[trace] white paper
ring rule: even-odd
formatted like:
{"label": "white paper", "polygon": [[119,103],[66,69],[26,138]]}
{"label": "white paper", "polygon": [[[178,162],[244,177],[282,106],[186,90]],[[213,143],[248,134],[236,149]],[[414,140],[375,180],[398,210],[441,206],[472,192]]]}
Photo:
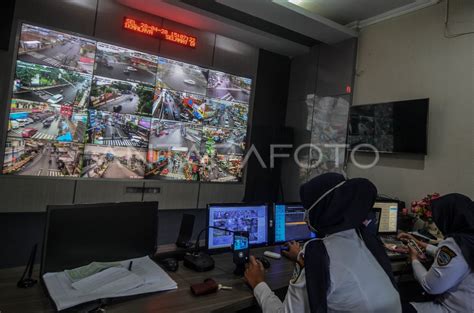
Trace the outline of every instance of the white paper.
{"label": "white paper", "polygon": [[135,288],[145,283],[145,279],[135,274],[124,268],[115,267],[111,267],[88,277],[82,279],[71,284],[73,288],[84,293],[99,292],[118,292]]}
{"label": "white paper", "polygon": [[105,298],[113,298],[136,295],[154,292],[169,290],[177,288],[177,283],[169,277],[167,273],[147,256],[140,258],[121,261],[124,269],[128,268],[129,262],[133,260],[132,273],[140,278],[144,282],[136,287],[130,289],[124,290],[121,284],[118,289],[104,288],[98,288],[92,291],[83,291],[73,288],[71,281],[64,272],[50,273],[43,274],[44,281],[50,295],[56,305],[58,310],[66,309],[74,306],[83,303]]}

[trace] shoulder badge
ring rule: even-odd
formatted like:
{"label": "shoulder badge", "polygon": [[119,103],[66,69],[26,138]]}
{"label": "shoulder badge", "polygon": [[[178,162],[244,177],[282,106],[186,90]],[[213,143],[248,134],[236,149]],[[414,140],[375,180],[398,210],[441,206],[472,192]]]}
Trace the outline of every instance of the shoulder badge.
{"label": "shoulder badge", "polygon": [[457,254],[447,246],[443,246],[439,249],[437,257],[437,263],[441,266],[445,266],[449,264],[452,259],[453,258],[457,256]]}

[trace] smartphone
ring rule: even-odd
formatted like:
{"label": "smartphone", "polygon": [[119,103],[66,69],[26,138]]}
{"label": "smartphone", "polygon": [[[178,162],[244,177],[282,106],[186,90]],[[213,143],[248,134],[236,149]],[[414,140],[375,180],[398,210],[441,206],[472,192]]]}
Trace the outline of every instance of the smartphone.
{"label": "smartphone", "polygon": [[246,264],[249,260],[250,251],[249,246],[249,233],[244,231],[235,231],[233,235],[233,242],[232,246],[233,252],[233,260],[234,264],[239,265]]}

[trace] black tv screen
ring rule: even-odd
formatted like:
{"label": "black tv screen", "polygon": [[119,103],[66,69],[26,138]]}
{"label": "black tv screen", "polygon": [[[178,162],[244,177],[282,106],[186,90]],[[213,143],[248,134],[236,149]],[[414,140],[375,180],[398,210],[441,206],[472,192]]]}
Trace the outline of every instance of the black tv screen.
{"label": "black tv screen", "polygon": [[22,24],[19,42],[10,108],[5,152],[2,165],[2,174],[40,176],[127,179],[151,179],[217,182],[240,182],[242,177],[242,162],[246,147],[249,107],[252,79],[233,75],[131,49],[29,24]]}
{"label": "black tv screen", "polygon": [[[362,144],[371,145],[376,148],[379,152],[390,153],[404,153],[427,154],[427,130],[429,99],[416,99],[411,100],[354,106],[350,108],[350,113],[348,143],[351,150]],[[374,149],[364,146],[356,149],[360,151],[371,151]]]}

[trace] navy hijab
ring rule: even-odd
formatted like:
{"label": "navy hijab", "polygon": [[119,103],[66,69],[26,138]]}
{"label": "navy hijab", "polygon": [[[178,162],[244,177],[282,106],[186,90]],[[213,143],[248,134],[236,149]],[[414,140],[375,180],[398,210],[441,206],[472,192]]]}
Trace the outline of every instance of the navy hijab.
{"label": "navy hijab", "polygon": [[472,272],[474,269],[474,206],[471,199],[461,194],[452,193],[441,197],[431,202],[431,207],[433,215],[433,220],[443,234],[445,238],[452,237],[460,248],[464,257],[469,265]]}
{"label": "navy hijab", "polygon": [[[341,174],[333,173],[326,173],[312,179],[300,187],[300,195],[303,205],[306,210],[310,209],[308,216],[308,222],[317,232],[319,238],[335,233],[351,229],[356,229],[358,233],[392,282],[393,286],[397,288],[391,269],[390,261],[380,240],[374,235],[370,233],[362,223],[366,218],[376,199],[377,189],[369,180],[361,178],[346,180]],[[329,270],[330,260],[324,244],[322,240],[313,240],[307,244],[305,251],[305,267],[306,283],[311,313],[327,313],[327,294],[330,284],[330,277]]]}

